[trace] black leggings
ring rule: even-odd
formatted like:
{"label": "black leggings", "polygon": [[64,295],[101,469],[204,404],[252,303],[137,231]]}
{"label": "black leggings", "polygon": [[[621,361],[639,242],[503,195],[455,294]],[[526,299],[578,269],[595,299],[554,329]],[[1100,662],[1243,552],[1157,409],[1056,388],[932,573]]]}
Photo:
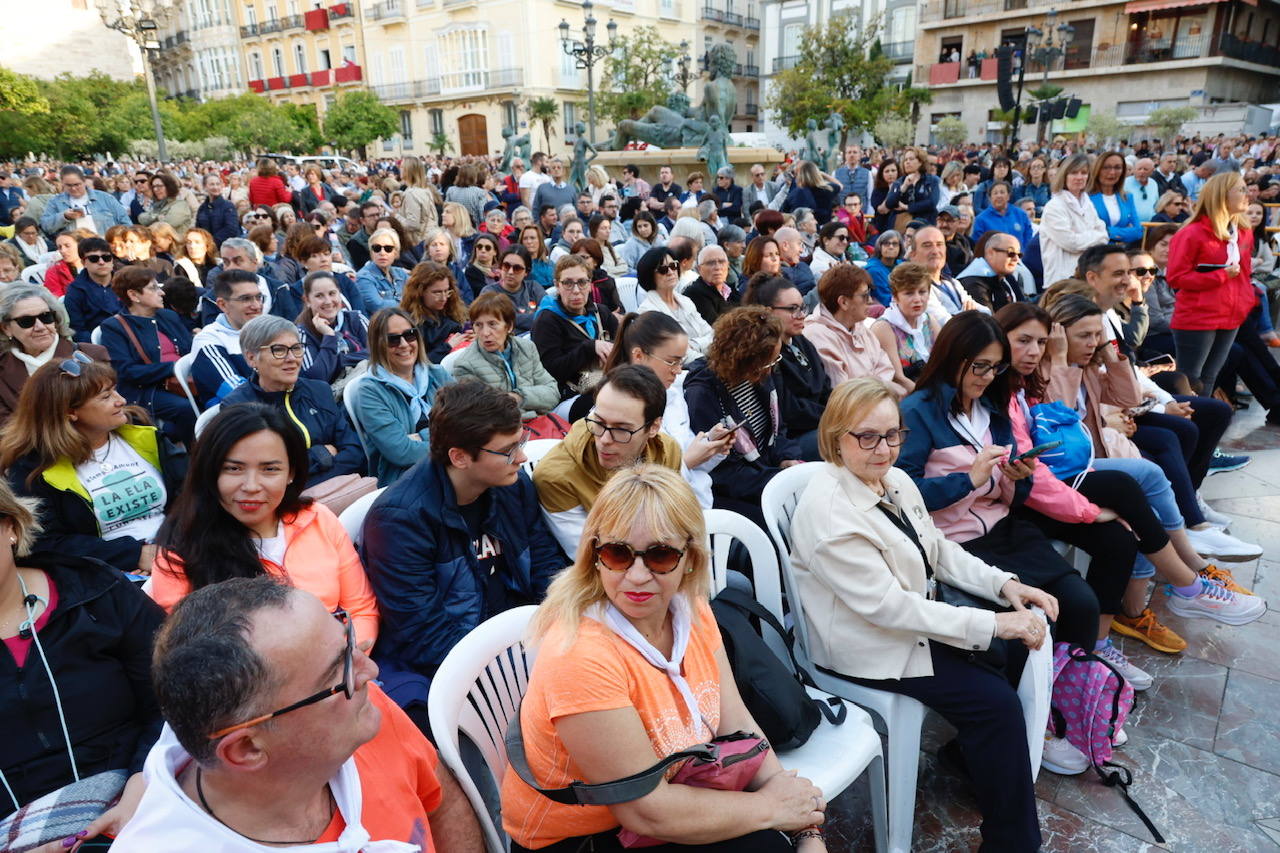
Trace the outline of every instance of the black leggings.
{"label": "black leggings", "polygon": [[[1168,533],[1157,517],[1140,484],[1130,474],[1116,470],[1094,470],[1085,475],[1079,486],[1078,491],[1098,506],[1112,509],[1128,524],[1137,540],[1137,548],[1142,554],[1149,555],[1158,552],[1170,543]],[[1100,525],[1079,525],[1086,530],[1092,530]],[[1086,551],[1092,555],[1094,551],[1085,546]]]}
{"label": "black leggings", "polygon": [[[675,852],[686,853],[789,853],[793,848],[787,837],[780,832],[766,829],[736,838],[708,844],[684,845],[668,843],[642,849],[659,853]],[[511,841],[511,853],[622,853],[625,849],[617,839],[617,828],[594,835],[567,839],[533,851]]]}

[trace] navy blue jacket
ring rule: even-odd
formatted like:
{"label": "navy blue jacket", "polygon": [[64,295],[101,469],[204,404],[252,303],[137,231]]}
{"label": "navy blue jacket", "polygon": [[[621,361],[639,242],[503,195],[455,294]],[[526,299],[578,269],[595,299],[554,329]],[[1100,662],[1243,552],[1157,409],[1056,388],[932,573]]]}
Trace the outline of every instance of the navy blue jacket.
{"label": "navy blue jacket", "polygon": [[[366,572],[377,597],[382,622],[374,656],[381,669],[384,689],[402,706],[426,701],[429,683],[441,661],[460,639],[493,613],[486,612],[488,577],[481,575],[470,532],[445,468],[428,458],[411,468],[381,494],[364,520],[361,550]],[[568,563],[546,525],[532,481],[521,471],[514,485],[490,488],[479,500],[486,503],[483,529],[499,543],[509,574],[505,579],[507,608],[540,601],[552,577]]]}
{"label": "navy blue jacket", "polygon": [[891,188],[885,201],[886,205],[892,212],[900,201],[907,205],[908,211],[913,218],[923,220],[931,225],[936,224],[937,210],[937,199],[939,194],[940,182],[936,175],[926,175],[910,187],[905,186],[905,178],[897,180]]}
{"label": "navy blue jacket", "polygon": [[196,384],[196,396],[202,408],[208,408],[220,404],[231,391],[252,377],[253,373],[241,353],[232,353],[223,346],[217,345],[208,345],[201,348],[193,361],[190,375]]}
{"label": "navy blue jacket", "polygon": [[227,199],[219,197],[207,200],[198,207],[196,217],[196,226],[210,232],[214,237],[216,244],[219,248],[224,240],[242,235],[241,229],[235,205]]}
{"label": "navy blue jacket", "polygon": [[[256,377],[238,386],[224,397],[221,404],[224,408],[235,404],[256,402],[283,410],[292,422],[303,428],[308,447],[308,487],[338,475],[365,472],[365,452],[343,409],[335,401],[328,383],[300,377],[291,392],[268,392],[262,389]],[[324,445],[334,445],[338,454],[331,454]]]}
{"label": "navy blue jacket", "polygon": [[718,202],[718,213],[723,223],[727,224],[742,215],[743,195],[743,188],[735,183],[731,183],[728,188],[722,188],[717,185],[712,191]]}
{"label": "navy blue jacket", "polygon": [[89,278],[87,270],[81,270],[68,286],[63,301],[74,335],[74,341],[86,343],[91,341],[91,333],[108,317],[121,311],[122,307],[115,293],[109,286],[105,287],[99,285]]}
{"label": "navy blue jacket", "polygon": [[[154,318],[123,313],[109,317],[102,324],[102,345],[107,349],[118,377],[117,389],[128,402],[150,408],[155,394],[174,373],[174,362],[161,362],[159,334],[163,334],[172,341],[180,356],[191,350],[192,335],[177,313],[167,309],[160,309]],[[122,321],[128,323],[152,363],[146,365],[122,327]]]}
{"label": "navy blue jacket", "polygon": [[[342,295],[347,301],[348,306],[353,310],[360,310],[363,299],[353,277],[341,273],[333,272],[333,277]],[[298,311],[294,316],[286,319],[295,319],[305,305],[303,286],[305,275],[293,281],[290,287],[292,298],[298,307]]]}
{"label": "navy blue jacket", "polygon": [[[354,366],[368,357],[367,330],[369,321],[361,312],[344,309],[340,315],[343,320],[343,327],[333,335],[320,336],[304,325],[298,324],[300,339],[305,348],[301,375],[307,378],[332,383],[338,376],[342,369]],[[345,351],[339,352],[339,341],[345,346]]]}

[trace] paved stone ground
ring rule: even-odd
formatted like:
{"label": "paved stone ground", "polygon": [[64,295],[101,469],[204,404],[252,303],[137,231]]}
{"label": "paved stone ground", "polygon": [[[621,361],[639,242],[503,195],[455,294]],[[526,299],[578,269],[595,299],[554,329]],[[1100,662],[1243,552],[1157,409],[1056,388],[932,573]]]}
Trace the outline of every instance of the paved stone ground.
{"label": "paved stone ground", "polygon": [[[1036,787],[1045,850],[1057,853],[1140,853],[1161,849],[1199,853],[1280,853],[1280,428],[1265,426],[1258,406],[1238,414],[1222,447],[1253,456],[1244,470],[1210,476],[1201,492],[1213,507],[1233,517],[1232,534],[1265,547],[1262,559],[1229,565],[1240,583],[1268,599],[1271,609],[1258,622],[1236,628],[1203,619],[1185,620],[1167,613],[1159,591],[1153,598],[1159,618],[1186,638],[1190,647],[1178,656],[1165,656],[1133,640],[1123,641],[1124,652],[1156,678],[1154,686],[1139,696],[1126,728],[1131,740],[1115,757],[1134,772],[1132,794],[1166,837],[1166,845],[1156,845],[1116,791],[1103,787],[1093,773],[1067,778],[1042,770]],[[963,782],[938,762],[935,749],[953,734],[946,722],[931,714],[925,722],[913,850],[941,853],[976,850],[979,843],[976,803]],[[864,779],[856,786],[832,804],[828,835],[830,853],[873,850]]]}

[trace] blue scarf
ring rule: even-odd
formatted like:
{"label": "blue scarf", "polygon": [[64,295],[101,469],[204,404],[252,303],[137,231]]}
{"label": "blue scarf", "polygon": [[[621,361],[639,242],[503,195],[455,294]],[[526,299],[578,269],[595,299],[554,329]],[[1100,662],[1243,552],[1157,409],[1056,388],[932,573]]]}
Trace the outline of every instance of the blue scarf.
{"label": "blue scarf", "polygon": [[427,365],[419,364],[414,367],[414,380],[411,384],[377,364],[369,370],[370,377],[390,386],[405,395],[412,424],[418,424],[430,409],[430,405],[425,398],[431,390],[430,373]]}
{"label": "blue scarf", "polygon": [[509,339],[506,345],[498,354],[505,369],[512,391],[519,393],[517,376],[513,368],[514,346]]}
{"label": "blue scarf", "polygon": [[589,311],[581,315],[569,315],[554,292],[548,291],[544,296],[540,303],[536,313],[548,310],[569,321],[582,327],[588,336],[593,340],[598,339],[598,327],[594,313]]}

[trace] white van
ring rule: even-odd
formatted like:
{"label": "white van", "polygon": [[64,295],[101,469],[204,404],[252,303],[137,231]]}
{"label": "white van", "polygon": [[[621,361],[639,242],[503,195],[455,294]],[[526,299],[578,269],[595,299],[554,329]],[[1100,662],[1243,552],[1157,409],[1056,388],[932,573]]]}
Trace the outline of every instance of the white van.
{"label": "white van", "polygon": [[307,164],[315,163],[327,171],[337,170],[362,175],[367,174],[367,169],[362,165],[346,157],[326,154],[298,157],[291,155],[274,153],[263,155],[274,160],[279,164],[292,163],[304,169]]}

